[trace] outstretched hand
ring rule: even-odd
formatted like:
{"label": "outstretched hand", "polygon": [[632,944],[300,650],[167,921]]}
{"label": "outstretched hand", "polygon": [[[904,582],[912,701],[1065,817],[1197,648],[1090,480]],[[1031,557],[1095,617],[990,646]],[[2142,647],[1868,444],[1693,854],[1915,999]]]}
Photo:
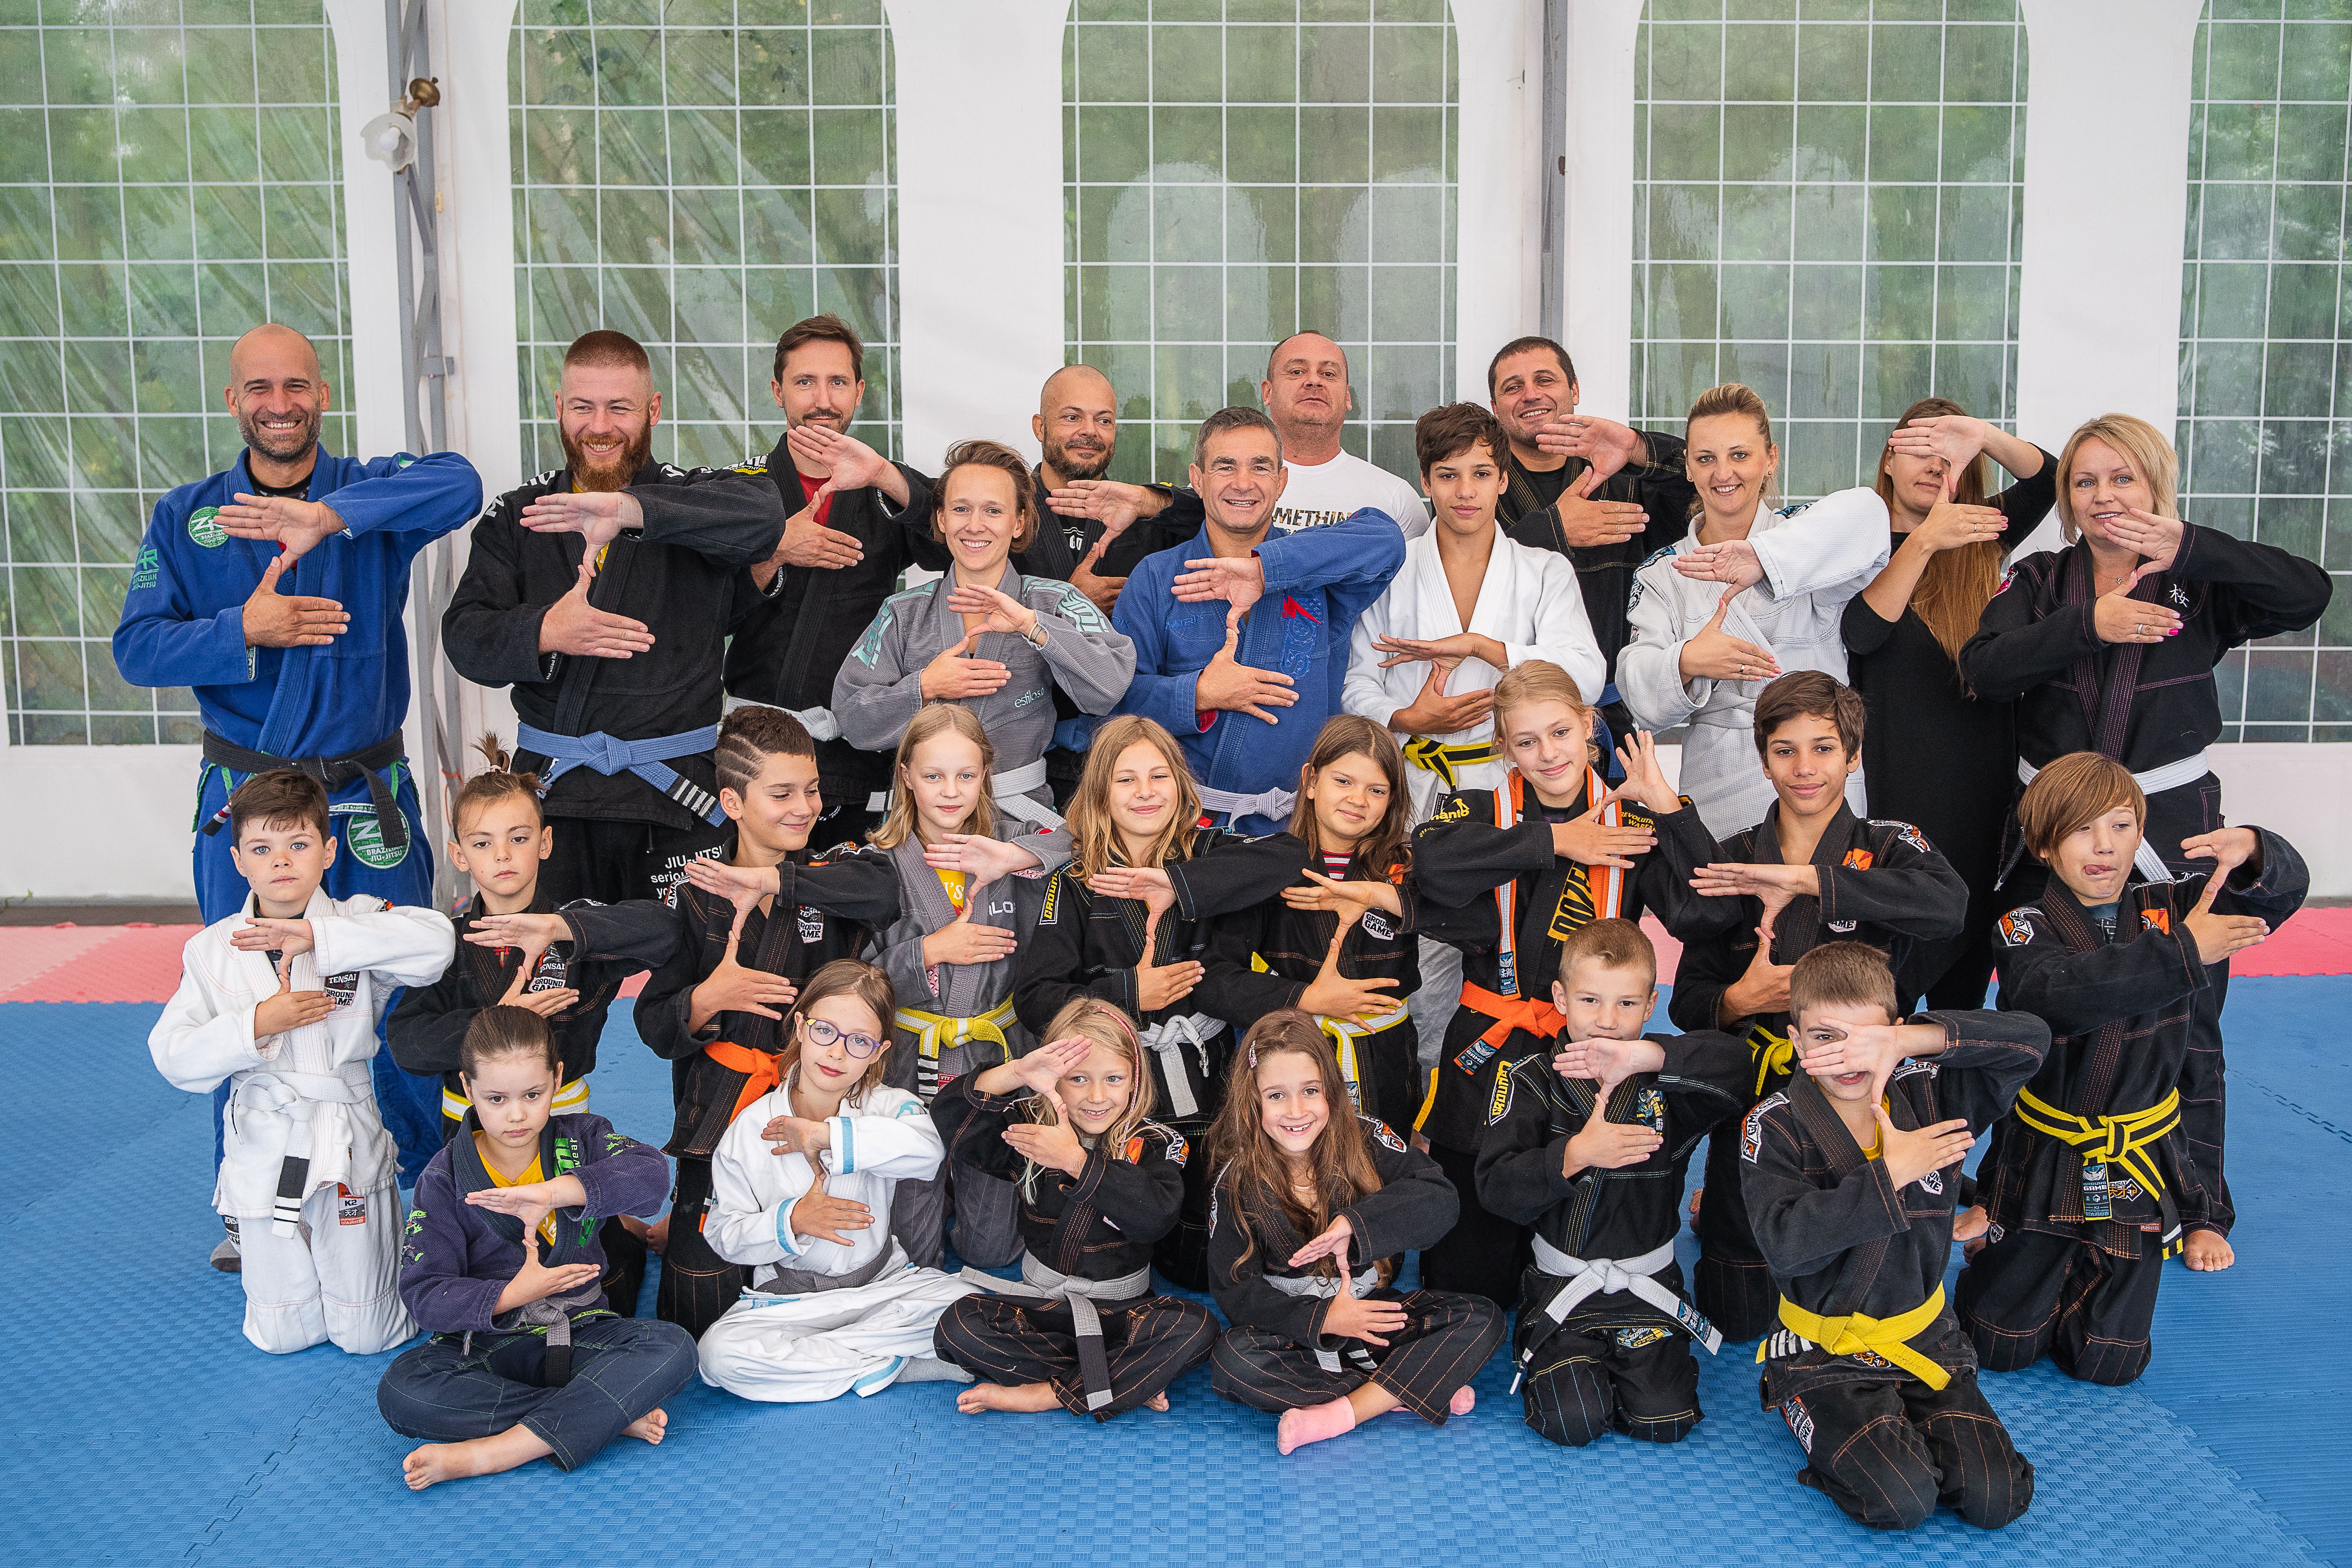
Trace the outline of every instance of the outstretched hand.
{"label": "outstretched hand", "polygon": [[326,503],[283,496],[255,495],[237,492],[232,504],[219,509],[215,519],[231,537],[279,543],[284,557],[289,562],[305,554],[324,540],[344,531],[346,525],[338,513]]}
{"label": "outstretched hand", "polygon": [[1741,681],[1769,680],[1782,673],[1772,651],[1728,634],[1725,629],[1726,616],[1743,586],[1735,586],[1724,594],[1714,613],[1699,631],[1684,643],[1679,658],[1678,670],[1685,680],[1702,678]]}
{"label": "outstretched hand", "polygon": [[593,560],[598,552],[626,531],[643,529],[644,516],[642,504],[627,490],[611,491],[551,491],[537,498],[523,509],[519,521],[525,529],[539,533],[575,532],[583,535],[584,557]]}
{"label": "outstretched hand", "polygon": [[1400,984],[1394,978],[1352,979],[1341,975],[1339,963],[1341,949],[1352,923],[1342,920],[1338,926],[1315,979],[1303,990],[1297,1006],[1310,1014],[1364,1022],[1391,1016],[1405,1005],[1400,997],[1385,994]]}

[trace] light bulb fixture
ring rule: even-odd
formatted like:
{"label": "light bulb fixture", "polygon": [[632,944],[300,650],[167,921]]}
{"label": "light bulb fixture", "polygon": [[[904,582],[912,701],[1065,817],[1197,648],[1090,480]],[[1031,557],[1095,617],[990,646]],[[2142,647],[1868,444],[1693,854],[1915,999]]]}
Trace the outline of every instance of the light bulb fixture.
{"label": "light bulb fixture", "polygon": [[416,78],[409,81],[405,97],[386,112],[368,121],[360,133],[363,152],[368,158],[383,164],[396,174],[415,162],[416,144],[415,115],[423,109],[437,106],[442,100],[436,79]]}

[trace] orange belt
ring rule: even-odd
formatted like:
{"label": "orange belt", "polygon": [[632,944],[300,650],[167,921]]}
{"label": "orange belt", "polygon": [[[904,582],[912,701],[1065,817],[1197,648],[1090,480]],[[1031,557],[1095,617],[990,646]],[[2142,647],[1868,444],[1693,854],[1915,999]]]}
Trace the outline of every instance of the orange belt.
{"label": "orange belt", "polygon": [[1547,1040],[1557,1035],[1565,1024],[1561,1015],[1549,1000],[1539,998],[1507,997],[1465,981],[1461,991],[1461,1004],[1496,1021],[1478,1037],[1497,1049],[1514,1029],[1522,1028]]}
{"label": "orange belt", "polygon": [[730,1123],[754,1101],[774,1089],[781,1082],[780,1056],[746,1047],[726,1041],[716,1041],[704,1047],[707,1055],[729,1069],[748,1075],[748,1079],[729,1116]]}

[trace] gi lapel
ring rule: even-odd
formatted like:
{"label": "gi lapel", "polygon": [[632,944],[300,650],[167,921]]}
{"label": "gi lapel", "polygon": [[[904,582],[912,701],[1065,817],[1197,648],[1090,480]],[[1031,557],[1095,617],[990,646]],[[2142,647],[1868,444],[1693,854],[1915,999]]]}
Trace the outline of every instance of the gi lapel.
{"label": "gi lapel", "polygon": [[[1831,1176],[1840,1184],[1868,1163],[1859,1145],[1815,1079],[1801,1070],[1793,1070],[1785,1092],[1810,1141],[1817,1146],[1829,1164]],[[1822,1317],[1844,1317],[1863,1310],[1890,1250],[1893,1238],[1882,1238],[1848,1252],[1846,1263],[1827,1303],[1816,1310]],[[1912,1118],[1902,1096],[1890,1096],[1889,1117],[1900,1127]]]}
{"label": "gi lapel", "polygon": [[[2149,644],[2124,643],[2106,646],[2074,664],[2071,674],[2084,711],[2092,749],[2116,760],[2122,756],[2141,664]],[[2063,603],[2069,607],[2089,605],[2095,601],[2095,566],[2087,542],[2079,542],[2060,567]],[[2159,604],[2164,575],[2135,584],[2128,597]]]}
{"label": "gi lapel", "polygon": [[[2077,1105],[2066,1108],[2096,1115],[2107,1103],[2121,1062],[2125,1041],[2125,1019],[2117,1018],[2100,1026],[2092,1036],[2085,1073]],[[2041,905],[2069,952],[2085,953],[2098,951],[2106,942],[2071,889],[2054,876],[2050,880]],[[2137,910],[2146,906],[2147,894],[2156,890],[2148,883],[2131,881],[2118,904],[2117,938],[2124,936],[2126,920],[2136,918]]]}
{"label": "gi lapel", "polygon": [[[470,1107],[449,1144],[453,1173],[461,1200],[466,1194],[496,1187],[475,1138],[482,1131],[478,1113]],[[553,1211],[557,1241],[542,1251],[542,1262],[550,1268],[578,1261],[599,1223],[581,1206]],[[542,1178],[549,1181],[577,1169],[582,1162],[569,1140],[558,1138],[552,1116],[540,1131],[538,1155]],[[481,1206],[475,1210],[488,1228],[510,1243],[521,1247],[530,1246],[520,1216]]]}

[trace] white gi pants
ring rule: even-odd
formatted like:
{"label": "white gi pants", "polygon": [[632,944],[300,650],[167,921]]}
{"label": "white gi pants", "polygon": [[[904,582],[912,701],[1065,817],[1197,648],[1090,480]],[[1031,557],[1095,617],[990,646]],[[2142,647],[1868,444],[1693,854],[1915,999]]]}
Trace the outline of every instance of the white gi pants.
{"label": "white gi pants", "polygon": [[698,1365],[704,1382],[746,1398],[773,1402],[821,1402],[853,1391],[866,1397],[889,1385],[911,1357],[933,1357],[935,1325],[950,1304],[976,1289],[937,1269],[908,1267],[857,1287],[795,1295],[770,1295],[748,1289],[698,1342]]}
{"label": "white gi pants", "polygon": [[331,1183],[311,1192],[301,1208],[302,1229],[290,1237],[276,1235],[267,1216],[238,1220],[242,1282],[246,1296],[244,1334],[257,1349],[285,1354],[331,1341],[350,1354],[373,1355],[390,1350],[416,1334],[415,1324],[396,1293],[397,1254],[404,1215],[394,1179],[361,1194]]}

